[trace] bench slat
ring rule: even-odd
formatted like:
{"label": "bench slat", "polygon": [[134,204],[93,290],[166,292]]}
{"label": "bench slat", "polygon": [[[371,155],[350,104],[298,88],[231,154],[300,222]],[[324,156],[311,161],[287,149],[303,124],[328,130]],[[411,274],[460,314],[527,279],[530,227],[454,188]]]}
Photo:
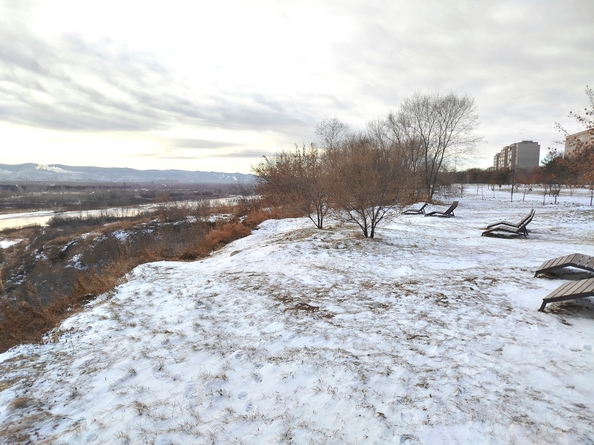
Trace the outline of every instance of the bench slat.
{"label": "bench slat", "polygon": [[594,296],[594,278],[584,280],[580,280],[575,282],[565,283],[545,297],[539,310],[540,311],[544,311],[545,305],[552,302],[567,301],[565,300],[577,299]]}
{"label": "bench slat", "polygon": [[583,254],[575,253],[572,254],[552,259],[544,262],[535,272],[535,277],[539,274],[566,267],[574,267],[594,272],[594,258]]}

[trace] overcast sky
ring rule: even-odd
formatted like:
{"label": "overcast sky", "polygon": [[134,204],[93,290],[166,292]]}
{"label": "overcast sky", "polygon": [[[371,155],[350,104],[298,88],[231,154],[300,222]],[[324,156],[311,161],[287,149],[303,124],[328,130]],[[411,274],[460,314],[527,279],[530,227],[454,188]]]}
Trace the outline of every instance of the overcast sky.
{"label": "overcast sky", "polygon": [[554,129],[555,121],[565,124],[570,131],[580,130],[566,115],[587,106],[585,88],[594,85],[594,0],[472,0],[380,0],[162,1],[0,0],[0,164],[34,163],[239,172],[247,173],[263,156],[314,140],[315,125],[325,118],[337,118],[357,129],[399,107],[402,100],[416,92],[470,94],[476,101],[483,139],[470,166],[492,166],[493,155],[506,145],[525,138],[541,144],[541,158],[560,135]]}

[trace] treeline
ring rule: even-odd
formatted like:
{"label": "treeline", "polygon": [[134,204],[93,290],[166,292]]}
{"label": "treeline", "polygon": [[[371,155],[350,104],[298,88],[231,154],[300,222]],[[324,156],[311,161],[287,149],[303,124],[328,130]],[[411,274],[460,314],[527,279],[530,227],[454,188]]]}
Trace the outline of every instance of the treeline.
{"label": "treeline", "polygon": [[575,152],[569,156],[565,156],[555,150],[551,150],[545,159],[539,173],[542,179],[542,182],[554,185],[562,185],[573,186],[584,185],[594,188],[594,129],[591,129],[591,134],[589,141],[581,142]]}
{"label": "treeline", "polygon": [[555,149],[551,149],[542,162],[541,166],[530,169],[518,169],[514,170],[506,169],[499,170],[474,168],[459,172],[451,172],[444,175],[448,177],[448,182],[458,182],[500,185],[507,184],[540,184],[549,189],[558,189],[562,186],[572,187],[583,186],[594,188],[594,129],[591,144],[583,144],[582,148],[573,155],[566,156]]}
{"label": "treeline", "polygon": [[345,124],[336,119],[328,119],[316,126],[317,143],[287,151],[282,151],[253,167],[257,180],[256,191],[271,206],[289,209],[298,214],[306,214],[318,228],[323,228],[324,220],[330,209],[338,210],[349,220],[357,224],[365,237],[373,238],[377,227],[391,209],[421,200],[431,200],[435,192],[438,177],[448,158],[470,150],[479,139],[475,134],[478,123],[474,99],[466,96],[417,93],[404,100],[399,110],[367,124],[365,131],[353,131]]}

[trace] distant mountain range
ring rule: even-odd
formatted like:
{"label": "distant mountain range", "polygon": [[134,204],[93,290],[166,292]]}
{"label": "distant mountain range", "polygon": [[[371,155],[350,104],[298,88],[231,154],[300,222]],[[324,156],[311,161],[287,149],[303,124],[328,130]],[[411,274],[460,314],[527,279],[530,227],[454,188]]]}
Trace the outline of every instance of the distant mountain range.
{"label": "distant mountain range", "polygon": [[50,166],[42,164],[27,163],[15,165],[0,164],[0,181],[45,181],[68,182],[164,182],[189,183],[232,184],[248,184],[254,182],[255,177],[249,174],[176,170],[138,170],[130,168],[111,168],[80,166],[71,166],[56,164]]}

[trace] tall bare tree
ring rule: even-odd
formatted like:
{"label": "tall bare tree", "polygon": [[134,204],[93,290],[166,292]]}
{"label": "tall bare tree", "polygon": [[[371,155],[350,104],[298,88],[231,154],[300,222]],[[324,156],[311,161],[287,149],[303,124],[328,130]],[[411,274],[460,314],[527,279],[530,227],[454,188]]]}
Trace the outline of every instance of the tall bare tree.
{"label": "tall bare tree", "polygon": [[349,126],[343,123],[336,118],[326,118],[317,125],[315,131],[318,137],[320,147],[332,149],[341,145],[349,138],[350,132]]}
{"label": "tall bare tree", "polygon": [[411,199],[415,200],[419,198],[420,193],[423,189],[426,181],[424,176],[425,166],[421,139],[416,135],[408,116],[403,113],[390,113],[385,120],[385,124],[388,135],[393,143],[402,150],[405,163],[409,172],[410,189],[412,193]]}
{"label": "tall bare tree", "polygon": [[397,113],[389,115],[387,120],[393,130],[392,134],[407,144],[412,152],[411,162],[414,166],[419,167],[428,201],[433,197],[438,174],[442,168],[445,157],[471,150],[480,139],[475,132],[478,127],[478,120],[474,99],[468,96],[459,96],[453,93],[442,95],[438,93],[432,94],[415,93],[404,101],[400,109]]}

